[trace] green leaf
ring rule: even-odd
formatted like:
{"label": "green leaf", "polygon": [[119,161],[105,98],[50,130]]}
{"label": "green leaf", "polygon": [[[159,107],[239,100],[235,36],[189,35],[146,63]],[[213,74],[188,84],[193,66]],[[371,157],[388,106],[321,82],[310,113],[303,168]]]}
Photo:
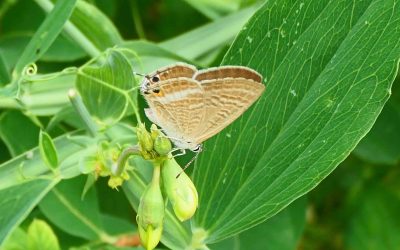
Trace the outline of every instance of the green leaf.
{"label": "green leaf", "polygon": [[52,139],[46,132],[42,131],[40,131],[39,140],[39,149],[42,160],[52,169],[56,169],[58,166],[58,158],[57,151],[54,144]]}
{"label": "green leaf", "polygon": [[58,125],[63,122],[64,122],[75,128],[85,128],[85,123],[84,125],[82,119],[75,119],[77,118],[77,114],[73,107],[70,106],[66,106],[63,108],[58,112],[52,116],[46,128],[47,131],[51,131],[53,129]]}
{"label": "green leaf", "polygon": [[206,16],[212,19],[215,19],[220,17],[223,15],[234,11],[237,10],[241,1],[239,0],[224,0],[220,1],[210,0],[185,0],[187,3],[191,5]]}
{"label": "green leaf", "polygon": [[44,54],[57,37],[62,30],[65,23],[67,21],[71,14],[77,0],[59,0],[56,4],[45,20],[41,25],[34,35],[16,64],[13,74],[13,79],[16,80],[20,77],[25,66],[35,62]]}
{"label": "green leaf", "polygon": [[[51,174],[49,168],[44,165],[40,157],[38,147],[23,155],[16,157],[9,161],[0,165],[0,197],[2,197],[0,204],[0,236],[0,245],[4,239],[27,215],[30,211],[43,197],[59,180],[52,180],[44,179],[44,176]],[[62,178],[71,178],[80,174],[78,167],[79,159],[87,155],[95,154],[97,146],[96,140],[85,137],[78,137],[73,134],[67,134],[54,140],[58,152],[60,164],[60,174]],[[134,133],[130,127],[121,124],[106,131],[107,137],[97,139],[111,138],[122,145],[126,143],[136,143],[136,138]]]}
{"label": "green leaf", "polygon": [[0,228],[0,246],[12,230],[16,227],[21,223],[47,192],[59,181],[56,180],[38,179],[36,180],[28,181],[21,183],[18,185],[8,187],[0,190],[0,195],[1,199],[0,204],[0,225],[2,225]]}
{"label": "green leaf", "polygon": [[[86,55],[84,51],[79,47],[71,41],[63,36],[64,35],[59,35],[54,41],[49,48],[38,60],[40,61],[53,62],[57,62],[74,61],[82,58]],[[23,33],[14,33],[4,36],[0,38],[0,50],[4,56],[4,58],[9,69],[13,69],[23,52],[24,49],[32,38],[34,34],[29,32]]]}
{"label": "green leaf", "polygon": [[[127,48],[135,52],[140,59],[141,64],[146,65],[152,63],[149,58],[153,59],[154,64],[154,60],[160,60],[160,58],[167,58],[172,60],[170,61],[177,61],[186,62],[194,64],[194,63],[178,55],[171,51],[167,50],[160,46],[154,43],[148,41],[140,40],[131,40],[133,41],[128,41],[121,44],[120,47]],[[154,69],[158,66],[152,66],[151,68],[144,66],[144,69],[149,70],[149,71]],[[132,58],[132,62],[137,61],[137,58]]]}
{"label": "green leaf", "polygon": [[219,19],[194,30],[161,43],[159,45],[165,49],[173,52],[182,57],[190,60],[194,60],[199,57],[210,52],[214,49],[229,44],[241,28],[254,12],[257,8],[253,6],[234,13],[225,17]]}
{"label": "green leaf", "polygon": [[264,250],[268,249],[272,250],[274,249],[287,250],[296,249],[304,228],[306,221],[306,199],[302,198],[294,202],[287,208],[275,216],[263,223],[247,231],[242,232],[238,237],[240,242],[241,249],[248,249],[249,247],[254,250]]}
{"label": "green leaf", "polygon": [[349,216],[350,220],[345,236],[345,249],[359,250],[364,249],[372,250],[389,249],[398,249],[400,245],[400,219],[399,215],[400,207],[400,199],[385,188],[377,186],[364,191],[357,199],[353,200],[353,207],[352,212]]}
{"label": "green leaf", "polygon": [[40,61],[53,62],[72,62],[81,59],[88,55],[79,46],[68,38],[67,38],[63,35],[62,35],[57,37],[57,38],[54,42],[40,59]]}
{"label": "green leaf", "polygon": [[23,250],[28,249],[28,238],[27,234],[24,230],[19,227],[18,227],[11,233],[8,239],[4,243],[2,246],[2,249],[5,250]]}
{"label": "green leaf", "polygon": [[21,95],[19,100],[16,100],[13,96],[1,97],[0,100],[0,108],[19,109],[36,116],[44,116],[53,115],[58,112],[68,104],[69,102],[67,93],[69,89],[73,88],[76,77],[76,74],[61,74],[57,73],[57,77],[53,74],[36,75],[35,77],[40,79],[39,81],[31,82],[23,82],[24,91]]}
{"label": "green leaf", "polygon": [[5,85],[5,84],[10,82],[10,77],[9,70],[7,66],[2,52],[0,50],[0,86]]}
{"label": "green leaf", "polygon": [[400,94],[395,92],[399,92],[400,83],[399,85],[400,78],[397,79],[396,88],[392,91],[396,94],[392,95],[370,132],[361,141],[353,151],[355,155],[368,162],[375,164],[384,164],[395,165],[400,159],[400,129],[399,131],[400,123]]}
{"label": "green leaf", "polygon": [[264,250],[272,250],[276,249],[283,250],[289,250],[296,249],[304,228],[306,221],[306,199],[302,198],[294,202],[289,206],[267,221],[237,235],[214,245],[210,245],[210,249],[222,250],[227,249],[241,249]]}
{"label": "green leaf", "polygon": [[51,228],[45,221],[39,220],[36,219],[31,223],[28,229],[28,249],[31,250],[55,250],[60,249],[60,247],[56,236]]}
{"label": "green leaf", "polygon": [[58,227],[69,234],[91,240],[101,239],[103,237],[108,237],[104,231],[97,202],[97,196],[95,189],[91,189],[86,193],[84,201],[81,199],[81,195],[85,180],[84,176],[64,181],[63,181],[54,188],[48,194],[40,203],[39,206],[44,215],[53,223]]}
{"label": "green leaf", "polygon": [[[76,27],[86,38],[89,41],[100,51],[104,51],[105,49],[110,48],[122,42],[122,39],[120,35],[114,25],[105,14],[100,11],[97,7],[88,3],[84,1],[78,1],[75,9],[71,17],[71,21]],[[74,40],[79,44],[78,40]],[[82,43],[81,46],[85,46]]]}
{"label": "green leaf", "polygon": [[[113,235],[117,235],[132,234],[137,233],[136,228],[136,226],[132,223],[124,219],[114,216],[106,214],[101,214],[101,220],[103,225],[105,225],[105,229],[108,234]],[[132,216],[133,218],[133,213]]]}
{"label": "green leaf", "polygon": [[124,116],[129,104],[133,104],[134,108],[136,107],[136,97],[137,91],[133,92],[136,86],[136,81],[131,64],[121,50],[114,49],[112,50],[107,50],[104,55],[99,58],[97,62],[93,62],[85,65],[79,70],[76,82],[76,86],[88,111],[95,119],[99,124],[111,125],[116,123]]}
{"label": "green leaf", "polygon": [[6,144],[8,149],[12,156],[15,156],[35,147],[38,143],[39,127],[35,124],[27,117],[18,111],[9,110],[3,113],[0,117],[0,137]]}
{"label": "green leaf", "polygon": [[[40,156],[39,150],[37,147],[12,159],[11,160],[0,165],[0,190],[7,188],[14,185],[18,185],[22,182],[30,179],[34,179],[40,176],[45,176],[53,173],[50,170],[43,162]],[[80,158],[89,154],[96,154],[96,141],[92,139],[78,137],[72,133],[73,134],[66,134],[53,140],[58,152],[58,156],[60,164],[61,178],[71,178],[80,174],[78,166],[79,160]],[[129,134],[123,139],[128,138],[133,139]]]}
{"label": "green leaf", "polygon": [[255,69],[263,75],[267,88],[260,100],[232,125],[205,143],[205,152],[200,155],[194,174],[194,180],[200,196],[199,207],[194,224],[210,233],[205,242],[212,243],[233,235],[269,218],[317,185],[345,159],[364,135],[369,131],[389,96],[391,85],[396,74],[400,55],[400,30],[398,26],[400,19],[400,2],[391,0],[351,1],[279,1],[267,1],[243,29],[224,58],[223,65],[245,65]]}

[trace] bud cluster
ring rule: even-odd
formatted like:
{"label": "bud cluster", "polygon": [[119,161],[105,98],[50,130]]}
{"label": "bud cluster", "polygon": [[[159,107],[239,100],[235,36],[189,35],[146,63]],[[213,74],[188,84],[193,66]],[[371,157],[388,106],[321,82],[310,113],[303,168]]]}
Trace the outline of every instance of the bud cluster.
{"label": "bud cluster", "polygon": [[[143,193],[140,202],[137,217],[137,221],[139,229],[139,233],[143,246],[147,249],[154,249],[161,239],[165,209],[165,201],[168,199],[171,203],[173,209],[176,216],[181,222],[190,219],[194,214],[198,205],[198,196],[196,188],[190,178],[184,173],[182,173],[182,169],[171,155],[172,146],[170,140],[153,124],[149,133],[142,123],[137,129],[137,135],[140,147],[140,152],[144,159],[152,160],[154,168],[152,180]],[[165,191],[161,192],[161,187]],[[166,197],[162,197],[164,192]]]}

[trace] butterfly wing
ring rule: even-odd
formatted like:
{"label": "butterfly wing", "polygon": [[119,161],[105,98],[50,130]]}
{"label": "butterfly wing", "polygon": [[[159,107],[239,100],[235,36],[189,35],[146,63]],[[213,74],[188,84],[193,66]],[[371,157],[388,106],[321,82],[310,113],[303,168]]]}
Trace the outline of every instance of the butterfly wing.
{"label": "butterfly wing", "polygon": [[145,111],[148,118],[162,128],[167,135],[174,141],[176,145],[182,148],[190,148],[196,145],[195,135],[199,129],[200,124],[202,124],[205,118],[206,108],[205,110],[204,93],[203,88],[199,82],[190,78],[181,77],[177,78],[165,80],[152,85],[150,90],[143,93],[143,94],[148,103],[150,110]]}
{"label": "butterfly wing", "polygon": [[197,71],[197,70],[194,66],[184,63],[180,62],[175,64],[160,68],[153,72],[147,75],[151,78],[151,77],[156,76],[158,77],[160,81],[182,77],[192,78],[193,76]]}
{"label": "butterfly wing", "polygon": [[204,91],[206,110],[206,117],[203,123],[203,127],[199,130],[195,140],[201,143],[219,132],[234,121],[260,97],[266,86],[261,83],[262,77],[255,71],[246,67],[236,66],[225,66],[227,67],[212,68],[208,70],[200,71],[194,75],[195,80],[199,80]]}
{"label": "butterfly wing", "polygon": [[201,81],[218,79],[231,78],[243,78],[255,81],[256,82],[261,83],[262,81],[262,77],[259,73],[252,69],[247,67],[241,66],[221,66],[219,67],[214,67],[203,70],[200,70],[196,72],[193,76],[193,78],[201,82]]}

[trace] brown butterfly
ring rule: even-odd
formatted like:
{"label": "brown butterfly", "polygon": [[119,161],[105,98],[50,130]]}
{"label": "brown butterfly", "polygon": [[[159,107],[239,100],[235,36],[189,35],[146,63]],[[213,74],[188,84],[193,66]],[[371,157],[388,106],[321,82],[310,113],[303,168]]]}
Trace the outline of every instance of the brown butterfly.
{"label": "brown butterfly", "polygon": [[160,69],[145,76],[141,84],[141,92],[150,107],[144,110],[147,117],[154,123],[161,127],[166,134],[174,143],[176,147],[183,150],[188,149],[197,152],[202,151],[202,143],[222,130],[234,121],[260,97],[265,88],[262,82],[262,76],[251,68],[240,66],[224,66],[211,68],[203,70],[197,70],[194,66],[183,63],[178,63]]}

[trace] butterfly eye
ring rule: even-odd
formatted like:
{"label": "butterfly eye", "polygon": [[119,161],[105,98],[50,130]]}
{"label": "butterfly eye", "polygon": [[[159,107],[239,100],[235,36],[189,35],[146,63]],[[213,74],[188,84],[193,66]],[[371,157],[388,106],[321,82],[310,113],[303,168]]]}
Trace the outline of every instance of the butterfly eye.
{"label": "butterfly eye", "polygon": [[151,82],[158,82],[160,80],[158,76],[153,76],[151,80],[153,81]]}

